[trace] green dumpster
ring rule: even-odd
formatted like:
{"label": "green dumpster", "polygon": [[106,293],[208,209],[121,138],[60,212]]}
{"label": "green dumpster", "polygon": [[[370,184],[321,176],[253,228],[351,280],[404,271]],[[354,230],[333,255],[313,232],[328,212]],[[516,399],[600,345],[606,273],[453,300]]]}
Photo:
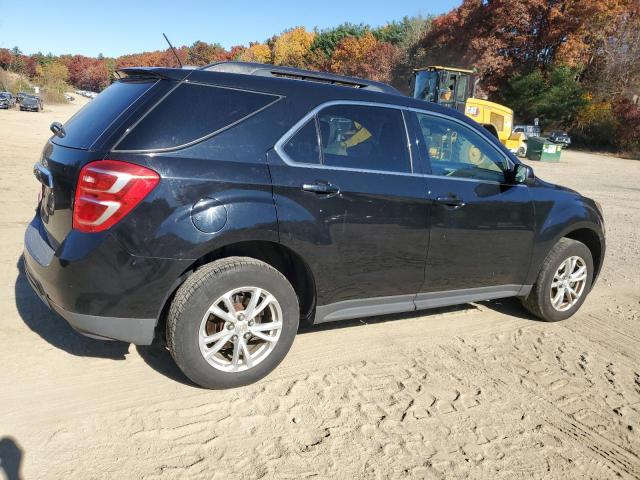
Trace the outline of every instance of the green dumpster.
{"label": "green dumpster", "polygon": [[526,158],[532,160],[551,162],[559,162],[562,149],[560,145],[552,142],[545,138],[539,137],[528,137],[527,142],[527,149]]}

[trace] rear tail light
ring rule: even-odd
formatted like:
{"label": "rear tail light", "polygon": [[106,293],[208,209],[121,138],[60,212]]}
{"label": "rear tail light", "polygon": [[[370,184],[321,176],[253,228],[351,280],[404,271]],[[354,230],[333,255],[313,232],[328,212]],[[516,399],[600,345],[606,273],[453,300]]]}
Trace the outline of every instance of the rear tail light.
{"label": "rear tail light", "polygon": [[73,229],[84,232],[97,232],[106,230],[115,224],[125,216],[151,192],[159,182],[160,178],[157,172],[142,166],[117,160],[102,160],[87,164],[81,169],[76,190],[73,211]]}

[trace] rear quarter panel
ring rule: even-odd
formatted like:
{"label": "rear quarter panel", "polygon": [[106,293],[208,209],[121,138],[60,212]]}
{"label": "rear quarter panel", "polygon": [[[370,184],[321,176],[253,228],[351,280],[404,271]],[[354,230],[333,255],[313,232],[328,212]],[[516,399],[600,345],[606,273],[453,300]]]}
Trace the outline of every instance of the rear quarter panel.
{"label": "rear quarter panel", "polygon": [[[131,254],[142,256],[187,259],[197,259],[219,248],[239,241],[258,240],[278,242],[278,234],[276,210],[273,199],[270,174],[266,161],[266,151],[285,130],[288,123],[286,109],[278,103],[263,112],[248,119],[236,126],[198,144],[171,152],[155,153],[135,153],[113,152],[118,159],[142,164],[158,172],[162,179],[158,187],[129,215],[117,227],[113,233]],[[199,200],[213,198],[224,210],[226,221],[218,231],[206,233],[196,228],[192,220],[193,207]]]}

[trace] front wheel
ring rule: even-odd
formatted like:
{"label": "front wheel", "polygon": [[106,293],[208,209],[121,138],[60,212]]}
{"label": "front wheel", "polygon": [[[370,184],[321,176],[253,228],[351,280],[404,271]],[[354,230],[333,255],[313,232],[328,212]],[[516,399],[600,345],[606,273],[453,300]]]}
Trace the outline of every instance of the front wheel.
{"label": "front wheel", "polygon": [[539,318],[545,321],[559,321],[571,317],[581,306],[590,290],[594,271],[592,255],[587,246],[578,241],[562,237],[551,250],[544,261],[535,283],[530,293],[522,302],[525,308]]}
{"label": "front wheel", "polygon": [[283,359],[289,351],[297,331],[299,319],[299,310],[297,297],[291,285],[281,273],[266,263],[247,257],[228,257],[203,266],[190,276],[178,290],[169,310],[166,335],[169,349],[178,366],[192,381],[206,388],[225,388],[241,386],[257,381],[272,371]]}

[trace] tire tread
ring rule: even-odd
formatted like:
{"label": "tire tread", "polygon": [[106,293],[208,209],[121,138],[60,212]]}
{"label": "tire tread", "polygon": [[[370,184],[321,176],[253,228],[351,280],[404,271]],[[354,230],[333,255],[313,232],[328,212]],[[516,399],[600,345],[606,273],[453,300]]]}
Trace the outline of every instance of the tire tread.
{"label": "tire tread", "polygon": [[[183,360],[175,347],[176,332],[179,320],[189,301],[199,288],[203,286],[212,277],[218,277],[231,272],[249,267],[257,267],[268,271],[279,276],[289,285],[288,281],[281,272],[265,262],[249,257],[234,257],[236,256],[219,259],[204,265],[195,270],[178,289],[172,302],[167,316],[166,327],[166,338],[167,346],[174,360],[179,368],[183,369]],[[295,295],[295,291],[290,286],[292,295]]]}
{"label": "tire tread", "polygon": [[542,307],[544,299],[543,296],[546,295],[546,291],[542,291],[542,287],[545,277],[554,266],[560,256],[568,249],[572,246],[577,244],[586,247],[583,243],[569,238],[563,237],[552,247],[542,264],[535,282],[531,291],[527,297],[520,300],[525,309],[538,318],[545,321],[553,321],[544,314]]}

